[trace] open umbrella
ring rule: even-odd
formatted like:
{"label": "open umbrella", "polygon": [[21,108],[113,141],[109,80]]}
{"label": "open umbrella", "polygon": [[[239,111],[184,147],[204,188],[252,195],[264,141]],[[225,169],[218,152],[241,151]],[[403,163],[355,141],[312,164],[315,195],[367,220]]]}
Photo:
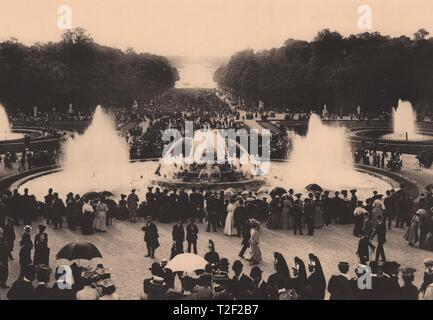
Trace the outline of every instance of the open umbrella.
{"label": "open umbrella", "polygon": [[93,200],[98,199],[100,198],[100,194],[99,193],[95,191],[90,191],[92,192],[88,192],[84,194],[81,198],[83,201],[89,200]]}
{"label": "open umbrella", "polygon": [[202,257],[192,253],[185,253],[176,255],[173,259],[169,261],[166,267],[174,272],[180,271],[187,272],[191,273],[197,270],[204,269],[207,263],[207,261]]}
{"label": "open umbrella", "polygon": [[100,194],[98,195],[105,197],[110,197],[115,195],[111,192],[109,191],[103,191],[98,193]]}
{"label": "open umbrella", "polygon": [[273,197],[277,196],[281,196],[287,192],[284,188],[280,187],[276,187],[272,189],[269,194]]}
{"label": "open umbrella", "polygon": [[314,184],[310,184],[305,187],[306,190],[312,192],[321,192],[323,191],[322,187],[317,184],[313,183]]}
{"label": "open umbrella", "polygon": [[56,256],[56,259],[65,259],[70,261],[73,260],[83,259],[87,260],[91,260],[95,258],[102,258],[102,256],[98,249],[91,243],[87,242],[73,242],[66,245],[60,249]]}

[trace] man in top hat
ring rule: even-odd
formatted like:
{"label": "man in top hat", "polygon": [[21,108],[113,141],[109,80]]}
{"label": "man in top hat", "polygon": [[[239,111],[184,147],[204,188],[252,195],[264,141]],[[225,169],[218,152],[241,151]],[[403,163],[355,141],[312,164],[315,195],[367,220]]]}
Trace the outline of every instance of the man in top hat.
{"label": "man in top hat", "polygon": [[153,187],[151,186],[147,188],[148,190],[148,191],[145,196],[146,197],[146,201],[148,212],[151,216],[152,215],[155,213],[153,212],[154,208],[154,196],[152,192]]}
{"label": "man in top hat", "polygon": [[179,194],[177,198],[177,207],[174,211],[178,211],[179,218],[181,219],[182,223],[185,223],[189,217],[195,217],[195,213],[191,212],[188,194],[183,190],[180,190]]}
{"label": "man in top hat", "polygon": [[152,222],[152,218],[151,216],[147,216],[145,225],[142,227],[142,231],[144,231],[144,240],[146,243],[148,253],[144,256],[146,257],[150,257],[153,259],[155,254],[155,250],[159,247],[159,239],[158,241],[159,236],[158,231],[156,225]]}
{"label": "man in top hat", "polygon": [[377,218],[378,223],[375,230],[374,231],[370,238],[372,240],[376,235],[377,237],[376,259],[376,263],[379,259],[379,257],[383,260],[381,261],[386,261],[386,259],[384,249],[384,244],[386,241],[386,226],[383,220],[382,216],[378,215]]}
{"label": "man in top hat", "polygon": [[349,270],[349,262],[339,262],[338,267],[340,273],[337,275],[332,275],[328,283],[328,289],[327,289],[330,294],[330,300],[351,300],[352,296],[351,292],[352,292],[351,284],[347,274]]}
{"label": "man in top hat", "polygon": [[365,265],[369,262],[370,258],[370,248],[373,252],[376,248],[370,241],[369,235],[364,233],[362,233],[359,241],[358,244],[357,252],[356,253],[359,259],[360,264]]}
{"label": "man in top hat", "polygon": [[197,243],[199,230],[197,224],[196,226],[194,218],[189,218],[189,223],[186,228],[186,240],[188,244],[188,253],[191,253],[191,250],[193,250],[194,254],[197,254]]}
{"label": "man in top hat", "polygon": [[211,194],[208,198],[206,203],[207,209],[207,218],[208,222],[206,231],[210,233],[211,227],[214,232],[218,231],[217,230],[216,228],[217,224],[217,217],[218,201],[215,195]]}
{"label": "man in top hat", "polygon": [[127,205],[129,212],[129,218],[130,222],[136,223],[137,221],[137,212],[139,201],[139,197],[135,194],[136,190],[134,189],[132,189],[130,194],[128,195],[127,200]]}
{"label": "man in top hat", "polygon": [[296,199],[294,200],[294,204],[290,212],[291,215],[293,220],[293,226],[294,236],[295,234],[296,236],[299,231],[299,235],[303,235],[302,217],[303,213],[303,206],[301,198],[302,194],[300,193],[296,193],[298,194],[295,194]]}
{"label": "man in top hat", "polygon": [[53,195],[53,199],[51,205],[51,212],[54,225],[54,229],[58,229],[58,228],[62,229],[63,216],[65,215],[65,208],[66,208],[62,199],[60,199],[58,193],[54,193]]}
{"label": "man in top hat", "polygon": [[234,226],[238,233],[239,238],[240,237],[247,238],[249,239],[250,235],[250,229],[248,220],[249,218],[249,214],[248,210],[245,205],[245,202],[243,198],[239,196],[237,199],[237,206],[234,211]]}
{"label": "man in top hat", "polygon": [[175,255],[180,254],[184,252],[183,247],[183,243],[185,240],[185,234],[184,227],[180,218],[179,217],[177,223],[173,226],[172,233],[173,244],[175,247]]}

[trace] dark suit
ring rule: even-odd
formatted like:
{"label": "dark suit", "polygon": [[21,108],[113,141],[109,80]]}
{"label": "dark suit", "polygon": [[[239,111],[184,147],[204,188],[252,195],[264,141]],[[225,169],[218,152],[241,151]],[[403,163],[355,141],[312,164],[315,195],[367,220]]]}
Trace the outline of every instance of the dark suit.
{"label": "dark suit", "polygon": [[176,253],[179,254],[184,252],[183,247],[183,243],[185,240],[185,233],[183,225],[179,225],[177,224],[173,226],[172,234],[172,238],[175,243],[176,249]]}
{"label": "dark suit", "polygon": [[380,256],[385,262],[386,260],[383,244],[386,242],[386,226],[384,222],[382,222],[377,225],[375,230],[372,235],[371,238],[372,240],[377,234],[377,243],[378,241],[376,252],[376,260],[377,262]]}
{"label": "dark suit", "polygon": [[25,280],[18,280],[14,282],[12,286],[9,290],[7,294],[7,298],[10,300],[34,300],[35,296],[34,293],[34,289],[31,283]]}
{"label": "dark suit", "polygon": [[196,255],[197,253],[197,242],[199,230],[196,224],[188,224],[186,228],[187,233],[186,236],[186,240],[188,243],[188,253],[192,252],[191,251],[191,246],[193,249],[193,251]]}
{"label": "dark suit", "polygon": [[330,294],[330,300],[350,300],[352,295],[351,294],[352,290],[350,280],[346,277],[340,274],[341,275],[333,275],[330,279],[328,283],[328,291]]}
{"label": "dark suit", "polygon": [[51,300],[51,288],[46,284],[38,284],[34,290],[35,298],[33,299],[38,300]]}
{"label": "dark suit", "polygon": [[250,277],[244,274],[242,274],[238,277],[234,276],[233,279],[235,283],[234,287],[235,289],[235,296],[237,300],[248,300],[251,296],[251,292],[252,292],[254,288],[253,281]]}
{"label": "dark suit", "polygon": [[250,235],[251,225],[249,222],[249,220],[246,220],[243,228],[244,229],[243,234],[242,247],[239,253],[239,256],[243,258],[246,251],[249,248],[250,244],[249,245]]}
{"label": "dark suit", "polygon": [[375,247],[370,241],[368,237],[364,237],[359,240],[357,252],[361,264],[367,264],[367,263],[370,259],[369,249],[370,247],[373,251],[375,248]]}
{"label": "dark suit", "polygon": [[148,223],[147,223],[142,227],[142,231],[144,231],[144,240],[146,243],[147,248],[149,256],[154,257],[155,249],[159,247],[159,243],[158,239],[159,237],[156,225],[152,222]]}

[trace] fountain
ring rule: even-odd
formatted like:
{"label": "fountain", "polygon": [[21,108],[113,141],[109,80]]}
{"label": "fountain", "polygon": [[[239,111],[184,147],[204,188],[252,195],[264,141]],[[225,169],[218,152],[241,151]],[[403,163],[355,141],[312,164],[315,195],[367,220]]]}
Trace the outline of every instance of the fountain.
{"label": "fountain", "polygon": [[402,140],[406,141],[415,140],[422,140],[423,136],[420,134],[418,132],[416,124],[416,114],[413,109],[412,104],[408,101],[404,101],[400,99],[397,108],[392,108],[393,128],[393,133],[384,136],[384,138],[392,140]]}
{"label": "fountain", "polygon": [[0,141],[7,140],[19,139],[23,137],[23,135],[19,133],[12,132],[10,125],[8,116],[5,109],[3,105],[0,104]]}
{"label": "fountain", "polygon": [[116,133],[114,123],[111,117],[103,111],[102,107],[98,106],[95,111],[92,123],[83,134],[69,139],[63,147],[63,152],[64,156],[61,160],[61,165],[63,169],[64,180],[56,182],[56,191],[60,193],[64,194],[70,191],[83,193],[92,190],[101,191],[101,189],[114,190],[119,188],[123,188],[129,184],[130,180],[129,148],[125,140]]}
{"label": "fountain", "polygon": [[289,157],[289,161],[279,173],[285,186],[289,186],[298,190],[304,190],[305,186],[312,183],[316,183],[329,190],[339,190],[352,188],[379,189],[386,188],[386,183],[372,176],[356,171],[353,164],[350,145],[346,139],[346,133],[344,128],[327,126],[323,124],[319,116],[313,113],[309,120],[307,136],[303,137],[297,134],[291,133],[292,151]]}
{"label": "fountain", "polygon": [[[215,130],[196,131],[193,138],[189,137],[181,138],[171,145],[163,155],[157,170],[157,177],[152,182],[157,185],[168,187],[184,188],[201,187],[211,190],[219,190],[231,187],[244,189],[260,185],[265,181],[258,177],[261,164],[244,149],[240,144],[235,141],[230,139],[226,139]],[[239,153],[238,157],[235,153]]]}
{"label": "fountain", "polygon": [[371,124],[367,123],[359,123],[357,127],[351,127],[350,139],[353,144],[359,147],[364,147],[372,142],[377,150],[397,150],[403,153],[410,154],[418,154],[426,150],[430,150],[433,146],[433,130],[430,122],[421,122],[417,124],[417,117],[412,105],[409,101],[404,101],[400,99],[396,108],[392,108],[392,129],[388,126],[384,125],[383,121],[377,120],[372,120]]}

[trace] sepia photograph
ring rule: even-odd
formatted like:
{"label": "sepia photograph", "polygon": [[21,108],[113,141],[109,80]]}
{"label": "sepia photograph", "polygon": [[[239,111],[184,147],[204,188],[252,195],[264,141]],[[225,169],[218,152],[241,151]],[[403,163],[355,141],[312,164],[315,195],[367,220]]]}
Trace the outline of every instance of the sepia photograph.
{"label": "sepia photograph", "polygon": [[[265,301],[292,300],[433,300],[433,19],[433,0],[0,0],[0,307],[12,300],[139,300],[170,318],[193,316],[205,318],[239,315],[256,316],[273,312]],[[281,301],[275,306],[287,308]]]}

